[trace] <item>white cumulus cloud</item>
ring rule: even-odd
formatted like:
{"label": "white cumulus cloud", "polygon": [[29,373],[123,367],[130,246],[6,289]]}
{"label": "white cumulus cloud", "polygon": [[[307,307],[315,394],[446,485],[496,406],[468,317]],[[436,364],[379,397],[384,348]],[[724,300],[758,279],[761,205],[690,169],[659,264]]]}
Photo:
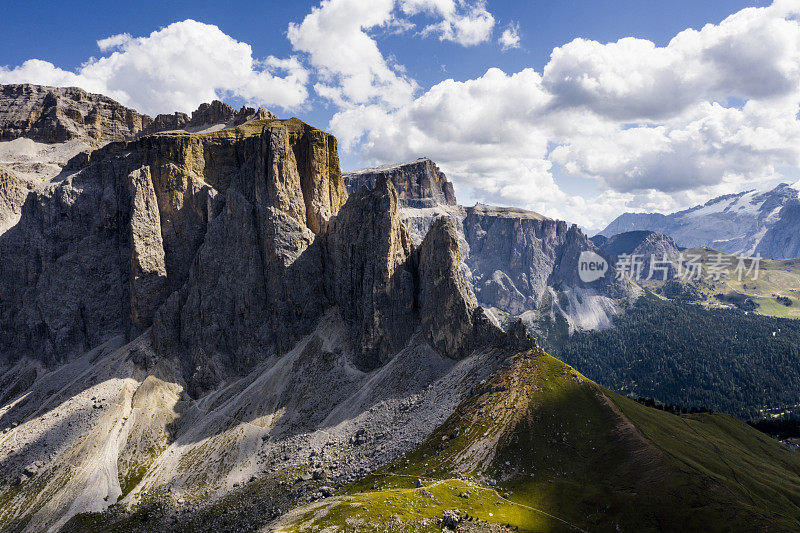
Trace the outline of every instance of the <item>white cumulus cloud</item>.
{"label": "white cumulus cloud", "polygon": [[113,51],[110,55],[90,59],[75,72],[65,70],[45,61],[31,59],[14,68],[0,67],[0,83],[31,83],[61,86],[78,86],[90,91],[106,94],[126,105],[148,114],[169,113],[178,110],[187,112],[193,110],[201,103],[226,96],[236,96],[250,103],[281,107],[285,109],[296,108],[306,101],[308,72],[298,61],[269,58],[264,62],[254,58],[249,44],[240,42],[225,34],[216,26],[189,20],[174,23],[145,37],[134,38],[126,34],[116,35],[97,41],[101,52]]}
{"label": "white cumulus cloud", "polygon": [[437,35],[441,41],[451,41],[466,46],[473,46],[488,41],[491,37],[495,21],[491,13],[487,10],[485,1],[479,0],[470,1],[464,0],[400,0],[401,8],[404,14],[413,16],[421,13],[425,13],[441,18],[438,22],[427,25],[422,31],[423,35]]}
{"label": "white cumulus cloud", "polygon": [[511,49],[520,48],[520,44],[519,27],[518,23],[511,22],[504,30],[498,39],[498,43],[500,44],[503,51],[507,51]]}
{"label": "white cumulus cloud", "polygon": [[[367,105],[343,109],[331,120],[330,128],[341,137],[343,148],[361,153],[370,164],[427,155],[438,161],[454,181],[461,200],[480,200],[526,207],[578,222],[589,227],[598,227],[623,210],[669,210],[686,207],[711,195],[741,190],[749,184],[779,177],[779,168],[800,166],[800,30],[798,2],[779,2],[764,8],[747,8],[718,23],[683,31],[662,48],[644,39],[625,38],[607,44],[578,38],[554,50],[541,74],[530,68],[511,74],[492,68],[479,78],[464,81],[444,80],[402,106]],[[564,174],[595,183],[595,191],[583,198],[565,193],[559,185]]]}
{"label": "white cumulus cloud", "polygon": [[395,106],[410,100],[418,86],[385,58],[379,49],[376,40],[366,32],[373,29],[388,26],[393,20],[394,0],[373,0],[369,2],[358,0],[325,0],[311,11],[300,24],[290,23],[288,31],[288,37],[295,50],[308,54],[308,60],[316,70],[319,80],[314,87],[317,93],[341,106],[379,101],[385,105]]}
{"label": "white cumulus cloud", "polygon": [[410,18],[423,17],[428,23],[419,31],[423,35],[437,35],[440,40],[456,42],[464,46],[473,46],[490,39],[495,20],[482,0],[392,0],[324,0],[298,23],[289,23],[287,35],[295,51],[305,54],[317,77],[314,87],[317,94],[342,108],[377,104],[389,108],[396,108],[409,103],[420,88],[416,81],[407,74],[404,67],[380,51],[375,34],[380,32],[393,33],[408,32],[417,26]]}

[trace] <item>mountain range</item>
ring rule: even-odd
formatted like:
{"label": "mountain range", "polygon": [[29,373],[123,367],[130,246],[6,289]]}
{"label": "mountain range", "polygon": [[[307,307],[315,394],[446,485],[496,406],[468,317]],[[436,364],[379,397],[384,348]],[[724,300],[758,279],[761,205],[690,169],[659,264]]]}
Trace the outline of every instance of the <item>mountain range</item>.
{"label": "mountain range", "polygon": [[705,247],[735,255],[746,256],[759,255],[764,258],[779,259],[800,257],[800,200],[798,196],[798,184],[791,185],[783,183],[768,191],[753,190],[717,197],[701,205],[666,215],[655,213],[624,213],[612,221],[600,234],[609,237],[621,233],[637,230],[655,231],[672,237],[679,246],[691,248]]}
{"label": "mountain range", "polygon": [[[609,275],[596,290],[579,280],[575,262],[582,251],[602,252],[576,228],[527,212],[481,206],[462,208],[429,163],[420,163],[433,178],[405,185],[384,174],[349,194],[339,164],[336,138],[295,118],[279,119],[265,110],[235,110],[217,101],[192,114],[150,119],[105,98],[76,89],[3,85],[0,112],[0,213],[0,527],[4,531],[425,531],[656,530],[796,530],[800,522],[800,456],[781,443],[727,415],[660,411],[606,390],[543,351],[519,320],[498,321],[479,301],[535,307],[543,295],[555,290],[556,300],[626,296],[628,288]],[[419,204],[420,184],[435,193]]]}

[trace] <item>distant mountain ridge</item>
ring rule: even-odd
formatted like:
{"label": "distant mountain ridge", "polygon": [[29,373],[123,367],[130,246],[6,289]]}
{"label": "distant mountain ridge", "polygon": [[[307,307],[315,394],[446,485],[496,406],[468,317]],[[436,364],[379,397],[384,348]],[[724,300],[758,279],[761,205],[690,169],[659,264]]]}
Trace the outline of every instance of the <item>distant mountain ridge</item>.
{"label": "distant mountain ridge", "polygon": [[128,108],[106,96],[92,93],[76,87],[55,87],[25,84],[0,85],[0,167],[15,174],[20,180],[31,179],[38,180],[55,177],[71,163],[72,170],[78,168],[90,152],[112,142],[131,141],[141,136],[166,131],[207,132],[233,128],[254,120],[275,119],[275,115],[263,108],[256,109],[245,107],[237,110],[218,100],[202,104],[190,116],[185,113],[160,114],[155,119]]}
{"label": "distant mountain ridge", "polygon": [[724,252],[737,255],[752,255],[759,254],[763,257],[775,259],[800,257],[800,200],[798,196],[798,184],[781,183],[772,190],[764,192],[753,190],[717,197],[701,205],[666,215],[655,213],[623,213],[598,234],[608,237],[625,232],[640,230],[648,230],[670,235],[680,247],[708,247]]}
{"label": "distant mountain ridge", "polygon": [[599,234],[590,239],[603,252],[618,262],[623,255],[630,256],[630,271],[625,273],[638,281],[643,281],[651,278],[664,280],[673,278],[680,259],[680,251],[672,238],[663,234],[651,231],[631,231],[615,235],[609,238]]}

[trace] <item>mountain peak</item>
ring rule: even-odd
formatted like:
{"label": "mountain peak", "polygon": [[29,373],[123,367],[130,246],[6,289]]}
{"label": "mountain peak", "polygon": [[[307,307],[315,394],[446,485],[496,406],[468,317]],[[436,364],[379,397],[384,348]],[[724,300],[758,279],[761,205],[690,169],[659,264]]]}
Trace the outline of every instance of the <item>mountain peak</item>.
{"label": "mountain peak", "polygon": [[616,234],[637,230],[655,231],[672,237],[678,245],[685,247],[708,247],[736,255],[753,255],[757,253],[766,258],[788,258],[800,255],[800,243],[792,231],[798,223],[795,219],[796,205],[800,202],[796,186],[783,183],[767,191],[751,190],[716,197],[700,205],[666,215],[657,213],[624,213],[611,222],[600,234],[610,237]]}
{"label": "mountain peak", "polygon": [[343,177],[347,188],[351,194],[363,186],[373,188],[379,176],[385,176],[391,180],[398,193],[398,198],[404,205],[415,206],[428,206],[438,203],[449,205],[456,205],[456,200],[452,184],[447,179],[432,160],[423,157],[409,162],[389,164],[361,169],[344,173]]}

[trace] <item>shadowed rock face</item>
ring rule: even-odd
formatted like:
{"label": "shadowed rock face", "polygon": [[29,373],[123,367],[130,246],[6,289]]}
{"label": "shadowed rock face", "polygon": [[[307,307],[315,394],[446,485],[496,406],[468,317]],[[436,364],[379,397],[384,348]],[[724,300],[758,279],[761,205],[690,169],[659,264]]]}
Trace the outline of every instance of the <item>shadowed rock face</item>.
{"label": "shadowed rock face", "polygon": [[680,251],[674,241],[668,236],[656,232],[646,231],[632,231],[615,235],[607,239],[599,246],[601,251],[607,254],[615,261],[624,254],[631,256],[632,263],[629,270],[638,270],[638,274],[632,271],[625,274],[642,279],[672,279],[676,275],[678,264],[681,260]]}
{"label": "shadowed rock face", "polygon": [[406,229],[399,218],[397,195],[390,183],[384,178],[373,191],[362,189],[351,196],[343,209],[333,221],[325,241],[326,271],[326,290],[331,300],[338,305],[344,319],[350,322],[364,359],[376,352],[377,360],[362,360],[362,366],[374,367],[383,362],[405,344],[414,329],[415,271],[413,257],[413,245]]}
{"label": "shadowed rock face", "polygon": [[328,295],[354,329],[354,336],[364,358],[360,363],[368,369],[387,362],[417,331],[441,354],[456,359],[462,357],[481,340],[495,343],[499,338],[499,331],[488,323],[461,271],[456,230],[449,220],[441,218],[436,221],[419,247],[414,245],[399,215],[397,194],[391,182],[381,176],[372,190],[362,188],[352,196],[331,223],[325,243],[324,259]]}
{"label": "shadowed rock face", "polygon": [[26,180],[22,180],[11,170],[0,166],[0,234],[15,223],[21,212],[22,205],[30,189],[34,186]]}
{"label": "shadowed rock face", "polygon": [[419,274],[419,302],[422,330],[436,350],[451,358],[462,358],[468,351],[499,336],[494,333],[496,328],[490,325],[484,313],[459,269],[460,263],[457,232],[451,221],[443,217],[435,221],[419,248],[417,257]]}
{"label": "shadowed rock face", "polygon": [[[272,287],[263,277],[269,271],[271,279],[303,252],[347,199],[338,167],[335,139],[296,120],[286,121],[270,120],[239,129],[201,135],[182,133],[150,136],[126,143],[115,143],[92,153],[85,168],[30,192],[23,206],[20,221],[0,236],[0,298],[3,304],[0,310],[0,350],[7,359],[30,355],[50,363],[65,359],[117,334],[134,335],[152,324],[156,310],[172,293],[179,293],[171,301],[191,298],[192,288],[206,299],[206,305],[216,304],[206,285],[212,272],[233,278],[238,274],[224,263],[258,254],[247,263],[247,269],[259,268],[261,277],[242,279],[227,288],[217,279],[217,292],[236,294],[232,287],[241,286],[241,298],[227,297],[232,320],[201,313],[202,305],[194,310],[208,322],[193,322],[181,305],[173,306],[184,328],[182,335],[166,328],[166,311],[158,329],[172,335],[171,342],[192,336],[192,327],[204,329],[205,348],[235,346],[236,331],[264,341],[263,328],[249,327],[264,308],[248,304],[248,298]],[[302,299],[304,284],[295,293]],[[280,300],[280,293],[271,293],[274,300]]]}

